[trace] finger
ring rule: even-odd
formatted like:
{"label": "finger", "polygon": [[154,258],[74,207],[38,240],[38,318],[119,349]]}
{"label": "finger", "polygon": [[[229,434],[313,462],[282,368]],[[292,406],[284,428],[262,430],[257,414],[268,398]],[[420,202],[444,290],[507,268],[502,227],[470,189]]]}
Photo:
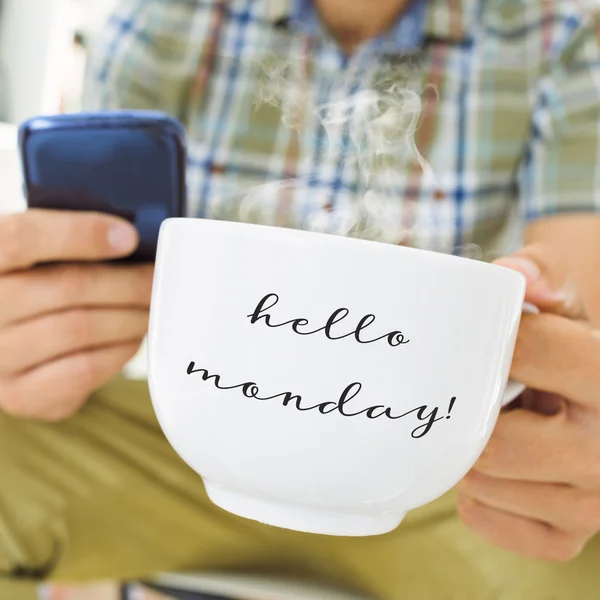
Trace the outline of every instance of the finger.
{"label": "finger", "polygon": [[495,264],[518,271],[526,277],[527,281],[526,302],[532,303],[544,312],[548,312],[574,319],[586,319],[586,312],[583,298],[573,280],[569,278],[566,262],[549,246],[542,244],[534,244],[526,247],[511,256],[497,260]]}
{"label": "finger", "polygon": [[565,485],[503,479],[488,476],[473,469],[457,486],[457,490],[482,504],[501,511],[545,523],[562,531],[590,535],[600,530],[600,494]]}
{"label": "finger", "polygon": [[38,267],[29,271],[8,274],[0,278],[0,326],[39,316],[47,313],[61,311],[71,308],[100,307],[132,307],[147,308],[150,302],[153,271],[153,265],[61,264]]}
{"label": "finger", "polygon": [[464,495],[460,494],[458,498],[457,510],[461,520],[485,539],[491,543],[503,549],[517,553],[530,558],[541,559],[563,562],[571,560],[579,554],[587,540],[574,535],[566,533],[539,522],[492,508]]}
{"label": "finger", "polygon": [[134,250],[139,240],[136,230],[129,222],[114,216],[98,213],[75,212],[52,210],[30,210],[23,213],[0,216],[0,273],[29,268],[38,263],[58,261],[94,261],[126,256]]}
{"label": "finger", "polygon": [[534,412],[538,414],[551,416],[556,414],[563,410],[570,408],[572,405],[567,403],[564,397],[554,394],[528,388],[529,389],[525,389],[517,401],[515,408],[522,408]]}
{"label": "finger", "polygon": [[54,313],[37,319],[14,325],[0,333],[0,374],[13,374],[22,372],[63,356],[99,347],[121,344],[128,341],[142,338],[147,334],[148,320],[148,310],[104,309],[77,309],[58,313]]}
{"label": "finger", "polygon": [[121,372],[124,366],[137,353],[142,340],[135,340],[122,345],[100,348],[64,357],[56,361],[48,363],[26,374],[8,381],[0,389],[0,408],[10,415],[21,418],[48,421],[64,420],[78,411],[92,392],[100,387],[107,381]]}
{"label": "finger", "polygon": [[524,315],[521,321],[511,367],[511,377],[532,388],[559,394],[576,403],[595,408],[600,408],[600,337],[584,323],[549,314]]}
{"label": "finger", "polygon": [[594,432],[583,430],[568,419],[567,412],[564,406],[559,412],[550,416],[537,414],[526,410],[518,409],[505,413],[500,416],[489,441],[473,469],[486,475],[504,479],[535,482],[568,484],[587,489],[600,486],[600,444]]}

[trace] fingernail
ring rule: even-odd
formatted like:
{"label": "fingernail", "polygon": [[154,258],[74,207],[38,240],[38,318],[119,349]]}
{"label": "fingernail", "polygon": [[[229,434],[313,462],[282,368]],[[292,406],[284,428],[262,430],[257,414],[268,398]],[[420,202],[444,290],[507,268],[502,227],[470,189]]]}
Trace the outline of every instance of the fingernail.
{"label": "fingernail", "polygon": [[133,250],[137,243],[138,238],[137,233],[133,226],[124,223],[120,223],[111,227],[108,234],[108,241],[111,247],[117,251],[122,252]]}
{"label": "fingernail", "polygon": [[532,292],[539,300],[554,303],[567,303],[569,294],[568,290],[564,288],[556,289],[550,285],[549,281],[542,279],[532,288]]}

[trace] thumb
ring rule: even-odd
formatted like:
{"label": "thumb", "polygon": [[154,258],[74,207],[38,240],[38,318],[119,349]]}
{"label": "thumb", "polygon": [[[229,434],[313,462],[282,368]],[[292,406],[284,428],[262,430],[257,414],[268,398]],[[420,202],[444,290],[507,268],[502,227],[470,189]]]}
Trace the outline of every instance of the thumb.
{"label": "thumb", "polygon": [[575,284],[569,276],[566,263],[553,249],[544,244],[532,244],[507,257],[498,259],[495,264],[520,272],[527,279],[527,288],[525,301],[535,305],[543,312],[564,316],[573,319],[586,319],[585,307],[582,296]]}

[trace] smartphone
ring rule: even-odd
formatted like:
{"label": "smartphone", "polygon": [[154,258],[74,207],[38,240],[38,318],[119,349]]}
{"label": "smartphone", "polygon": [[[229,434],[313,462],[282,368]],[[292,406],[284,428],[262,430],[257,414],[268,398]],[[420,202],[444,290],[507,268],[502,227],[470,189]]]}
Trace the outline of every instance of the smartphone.
{"label": "smartphone", "polygon": [[67,114],[32,118],[19,127],[19,144],[24,192],[28,208],[103,212],[119,216],[133,223],[140,234],[140,245],[133,255],[123,260],[139,262],[154,262],[160,225],[167,218],[184,216],[186,201],[186,185],[185,181],[186,159],[185,130],[179,121],[161,112],[149,111],[117,111],[113,112]]}

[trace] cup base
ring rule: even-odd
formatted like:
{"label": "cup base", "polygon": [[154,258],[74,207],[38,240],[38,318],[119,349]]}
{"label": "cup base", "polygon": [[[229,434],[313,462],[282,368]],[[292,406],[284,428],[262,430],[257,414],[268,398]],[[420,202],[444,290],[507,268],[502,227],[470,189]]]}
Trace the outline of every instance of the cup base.
{"label": "cup base", "polygon": [[392,531],[400,525],[406,513],[383,513],[372,515],[349,513],[300,505],[288,504],[242,495],[205,480],[205,487],[208,497],[215,505],[232,514],[267,525],[307,533],[333,536],[352,537],[361,537],[381,535]]}

